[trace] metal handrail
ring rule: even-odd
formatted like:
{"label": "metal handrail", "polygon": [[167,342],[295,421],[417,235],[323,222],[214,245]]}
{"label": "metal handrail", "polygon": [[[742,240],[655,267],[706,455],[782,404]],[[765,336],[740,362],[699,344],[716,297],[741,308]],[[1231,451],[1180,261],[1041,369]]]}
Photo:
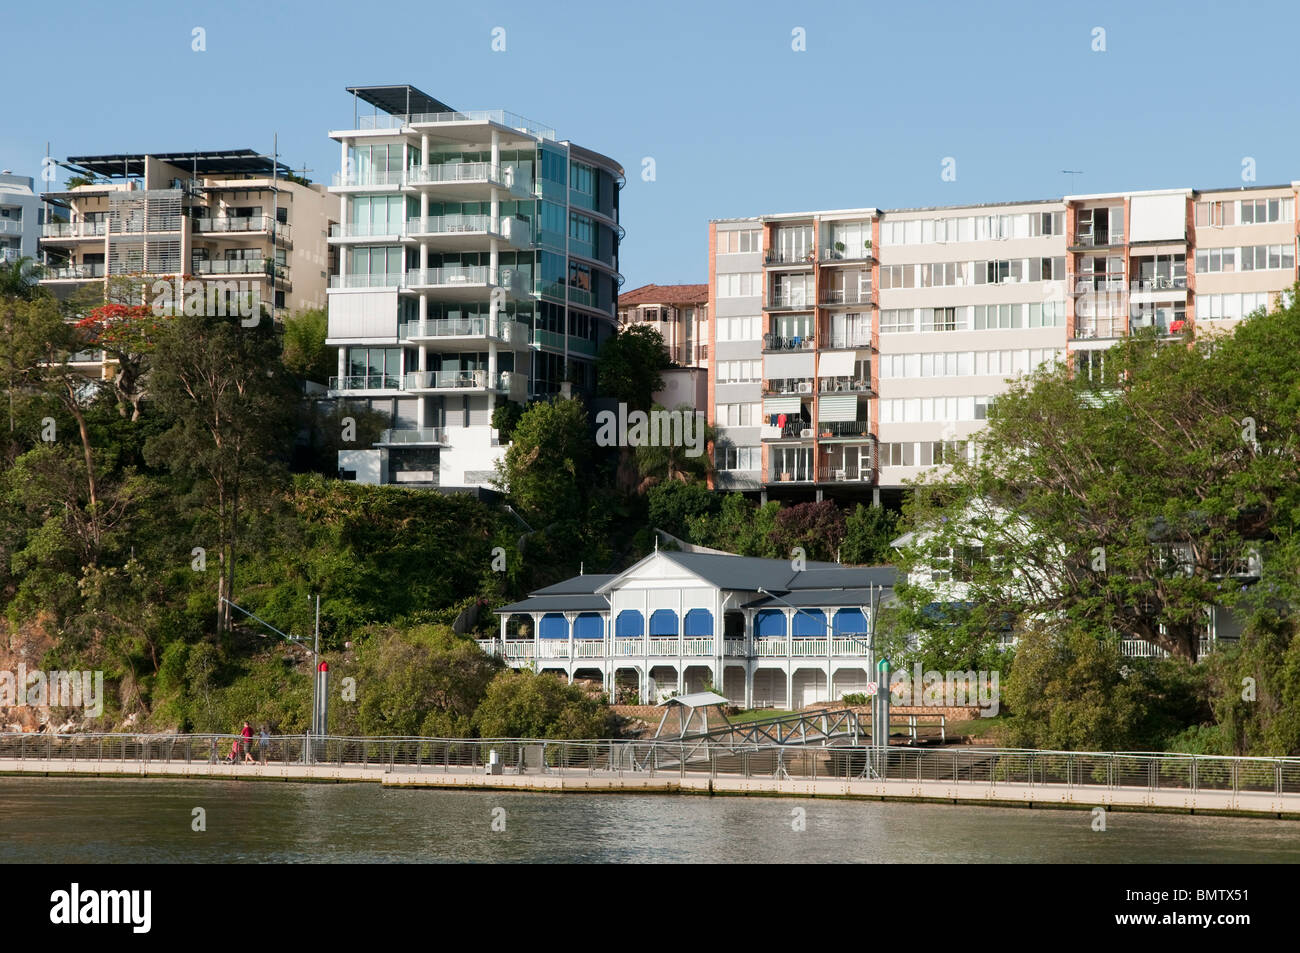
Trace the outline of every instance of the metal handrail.
{"label": "metal handrail", "polygon": [[[1300,798],[1300,758],[1198,755],[1167,752],[1086,752],[985,747],[953,748],[873,747],[865,745],[743,744],[609,739],[557,740],[508,738],[357,737],[347,736],[272,735],[264,743],[256,731],[249,746],[252,760],[272,764],[326,764],[388,771],[398,767],[414,771],[482,769],[495,760],[513,773],[586,771],[617,775],[627,772],[709,773],[718,776],[935,781],[988,786],[999,783],[1023,784],[1030,787],[1183,791],[1250,792]],[[243,742],[238,734],[120,733],[57,734],[0,732],[0,761],[68,761],[133,763],[226,763],[236,742]]]}

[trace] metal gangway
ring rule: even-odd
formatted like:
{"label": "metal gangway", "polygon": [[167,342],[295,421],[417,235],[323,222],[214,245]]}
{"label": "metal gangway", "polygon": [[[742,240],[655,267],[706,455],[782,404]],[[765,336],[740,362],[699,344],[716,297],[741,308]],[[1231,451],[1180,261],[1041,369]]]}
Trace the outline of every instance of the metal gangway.
{"label": "metal gangway", "polygon": [[[726,698],[706,692],[669,699],[653,740],[674,742],[673,748],[650,744],[633,762],[633,769],[654,770],[730,756],[741,756],[772,747],[859,747],[868,741],[870,736],[857,712],[849,708],[809,710],[755,721],[732,723],[725,714]],[[673,711],[678,713],[678,729],[670,734],[666,729]],[[708,712],[714,709],[722,724],[709,724]]]}

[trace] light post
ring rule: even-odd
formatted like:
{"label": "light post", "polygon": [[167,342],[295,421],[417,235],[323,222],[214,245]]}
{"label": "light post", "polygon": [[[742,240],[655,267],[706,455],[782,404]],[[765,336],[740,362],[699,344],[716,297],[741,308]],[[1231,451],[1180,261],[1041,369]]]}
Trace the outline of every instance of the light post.
{"label": "light post", "polygon": [[[312,718],[309,735],[323,736],[327,729],[320,704],[321,686],[321,673],[319,655],[319,635],[320,597],[317,593],[314,597],[315,603],[315,614],[313,656],[313,695]],[[255,614],[236,604],[223,596],[221,601],[280,636],[287,641],[302,645],[306,644],[306,639],[291,635],[280,630]],[[309,758],[308,746],[304,751],[304,759]],[[314,596],[309,595],[308,600],[310,604]]]}

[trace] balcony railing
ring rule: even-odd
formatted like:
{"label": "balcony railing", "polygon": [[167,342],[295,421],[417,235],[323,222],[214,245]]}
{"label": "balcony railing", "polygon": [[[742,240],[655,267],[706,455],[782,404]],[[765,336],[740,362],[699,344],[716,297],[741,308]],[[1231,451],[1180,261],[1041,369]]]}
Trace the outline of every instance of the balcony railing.
{"label": "balcony railing", "polygon": [[769,265],[776,264],[814,263],[816,259],[815,252],[810,249],[795,251],[776,249],[769,249],[764,256],[764,263]]}
{"label": "balcony railing", "polygon": [[410,124],[461,122],[492,122],[527,134],[536,138],[554,140],[556,136],[555,130],[506,110],[495,109],[493,110],[477,110],[414,114],[408,117]]}
{"label": "balcony railing", "polygon": [[872,386],[869,378],[831,377],[824,377],[819,379],[819,393],[857,393],[864,394],[872,392]]}
{"label": "balcony railing", "polygon": [[812,379],[779,379],[765,380],[762,385],[762,393],[768,395],[811,395],[813,391]]}
{"label": "balcony railing", "polygon": [[46,277],[55,280],[86,280],[105,277],[106,267],[104,263],[94,263],[72,264],[47,267]]}
{"label": "balcony railing", "polygon": [[406,224],[407,233],[414,235],[423,234],[481,233],[493,233],[491,216],[482,214],[452,214],[409,219]]}
{"label": "balcony railing", "polygon": [[1074,236],[1073,247],[1103,247],[1124,244],[1124,236],[1122,232],[1112,231],[1104,232],[1080,232]]}
{"label": "balcony railing", "polygon": [[403,339],[449,337],[494,337],[514,343],[529,344],[529,328],[521,322],[506,318],[499,318],[494,322],[488,317],[454,319],[429,319],[423,322],[418,321],[408,322],[399,326],[399,337]]}
{"label": "balcony railing", "polygon": [[406,272],[406,283],[407,287],[430,286],[450,286],[489,285],[491,271],[488,266],[445,266]]}
{"label": "balcony railing", "polygon": [[289,225],[285,223],[276,223],[273,217],[263,215],[246,217],[230,216],[200,217],[193,220],[194,231],[202,233],[232,233],[269,232],[274,228],[278,237],[287,240],[291,234]]}
{"label": "balcony railing", "polygon": [[710,658],[719,650],[725,657],[794,658],[823,657],[870,658],[869,637],[866,633],[837,633],[820,637],[794,636],[735,638],[657,636],[653,637],[618,637],[606,639],[574,639],[562,638],[542,639],[522,638],[477,640],[483,651],[521,664],[536,659],[601,658]]}
{"label": "balcony railing", "polygon": [[821,422],[816,426],[816,432],[819,437],[869,437],[870,425],[868,420]]}
{"label": "balcony railing", "polygon": [[788,439],[811,438],[812,430],[808,421],[798,417],[788,421],[782,426],[764,428],[764,439]]}
{"label": "balcony railing", "polygon": [[41,230],[42,237],[51,238],[65,238],[102,237],[108,233],[108,223],[105,219],[97,221],[55,222],[43,224]]}
{"label": "balcony railing", "polygon": [[470,370],[418,371],[406,373],[405,390],[434,389],[487,389],[491,380],[491,390],[509,390],[509,372],[500,372],[492,379],[486,369]]}
{"label": "balcony railing", "polygon": [[873,471],[872,467],[855,464],[840,466],[834,465],[818,466],[818,482],[842,483],[847,482],[871,482],[873,478]]}
{"label": "balcony railing", "polygon": [[1126,282],[1122,274],[1083,275],[1076,274],[1074,282],[1074,290],[1076,294],[1090,293],[1099,291],[1122,292],[1127,290]]}
{"label": "balcony railing", "polygon": [[843,332],[832,332],[822,345],[825,348],[834,349],[867,348],[872,347],[872,338],[870,330],[865,328]]}
{"label": "balcony railing", "polygon": [[848,261],[869,260],[874,257],[873,250],[869,242],[865,247],[854,248],[846,245],[843,249],[838,249],[833,246],[823,246],[820,255],[821,261]]}
{"label": "balcony railing", "polygon": [[0,219],[0,235],[20,235],[23,231],[23,225],[21,220],[4,219]]}
{"label": "balcony railing", "polygon": [[399,186],[404,183],[404,175],[402,170],[367,170],[362,172],[344,173],[338,173],[334,174],[332,183],[334,187],[378,187]]}
{"label": "balcony railing", "polygon": [[857,288],[823,289],[820,297],[821,303],[834,305],[849,304],[869,304],[871,300],[871,288]]}
{"label": "balcony railing", "polygon": [[404,275],[400,272],[382,274],[351,274],[343,276],[331,276],[330,287],[334,289],[353,289],[398,287],[403,284]]}
{"label": "balcony railing", "polygon": [[1156,276],[1141,276],[1132,281],[1131,293],[1150,293],[1162,291],[1185,291],[1187,287],[1187,281],[1185,276],[1179,276],[1158,275]]}
{"label": "balcony railing", "polygon": [[771,294],[767,307],[772,309],[811,310],[814,306],[814,295],[811,289],[795,291],[775,291]]}
{"label": "balcony railing", "polygon": [[813,475],[812,468],[808,466],[802,466],[784,470],[781,466],[773,466],[768,472],[768,483],[804,483],[813,481]]}
{"label": "balcony railing", "polygon": [[250,275],[269,276],[273,274],[277,278],[287,279],[289,275],[287,265],[275,263],[266,258],[195,260],[191,262],[191,273],[197,275]]}
{"label": "balcony railing", "polygon": [[814,350],[815,344],[813,336],[798,336],[788,337],[775,334],[763,334],[763,350]]}
{"label": "balcony railing", "polygon": [[400,390],[402,382],[399,375],[373,374],[365,375],[352,375],[340,377],[330,377],[328,385],[329,390],[339,391],[362,390]]}
{"label": "balcony railing", "polygon": [[412,428],[410,429],[389,429],[382,431],[378,444],[398,445],[413,444],[444,444],[448,441],[444,428]]}
{"label": "balcony railing", "polygon": [[1125,334],[1125,320],[1122,316],[1102,318],[1092,317],[1087,318],[1081,317],[1076,319],[1075,339],[1103,339],[1120,337]]}
{"label": "balcony railing", "polygon": [[505,188],[511,188],[517,184],[523,188],[523,177],[511,167],[504,167],[487,162],[463,162],[431,165],[426,167],[414,166],[409,171],[407,180],[410,184],[479,183],[494,185]]}
{"label": "balcony railing", "polygon": [[374,237],[395,238],[405,237],[407,223],[400,221],[395,222],[377,223],[368,222],[342,223],[330,225],[330,238],[370,238]]}

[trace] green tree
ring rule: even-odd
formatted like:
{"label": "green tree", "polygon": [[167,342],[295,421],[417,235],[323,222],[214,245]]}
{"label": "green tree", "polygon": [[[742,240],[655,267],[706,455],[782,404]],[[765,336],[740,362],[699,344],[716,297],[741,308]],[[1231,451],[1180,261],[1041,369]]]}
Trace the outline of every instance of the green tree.
{"label": "green tree", "polygon": [[[665,481],[684,482],[705,481],[714,470],[710,449],[716,441],[716,429],[706,423],[704,413],[697,414],[689,405],[682,404],[673,412],[681,415],[683,423],[680,434],[670,426],[667,436],[671,439],[666,445],[660,440],[639,445],[633,450],[639,478],[638,490],[643,493],[652,486]],[[691,425],[691,440],[686,439],[686,426]],[[665,412],[664,408],[656,404],[652,411]]]}
{"label": "green tree", "polygon": [[528,517],[550,522],[580,519],[584,511],[592,450],[587,414],[580,400],[556,398],[532,404],[522,415],[515,429],[512,442],[499,469],[500,478],[511,498]]}
{"label": "green tree", "polygon": [[208,516],[219,564],[216,606],[217,633],[230,631],[230,612],[224,600],[231,598],[244,508],[264,494],[278,475],[277,459],[288,451],[292,438],[290,423],[294,397],[292,383],[281,370],[274,331],[266,321],[249,328],[242,327],[237,317],[219,318],[186,315],[174,318],[158,340],[151,392],[160,412],[171,422],[170,428],[147,441],[145,452],[150,463],[196,479],[193,503]]}
{"label": "green tree", "polygon": [[649,522],[652,527],[685,538],[690,535],[689,520],[716,515],[720,507],[721,498],[704,484],[672,481],[653,485],[647,493]]}
{"label": "green tree", "polygon": [[1232,334],[1171,344],[1143,334],[1116,345],[1102,356],[1112,372],[1098,385],[1057,365],[1015,383],[998,399],[973,459],[959,458],[948,474],[922,481],[905,514],[916,535],[899,562],[910,579],[898,591],[918,619],[931,604],[963,600],[973,608],[959,623],[975,639],[997,631],[993,617],[1064,618],[1096,635],[1118,633],[1154,644],[1187,661],[1196,659],[1206,605],[1235,605],[1244,599],[1231,577],[1232,566],[1252,546],[1268,547],[1280,528],[1293,524],[1300,457],[1300,364],[1293,356],[1300,337],[1300,311],[1294,301],[1282,310],[1243,321]]}
{"label": "green tree", "polygon": [[569,684],[552,674],[508,671],[497,675],[490,684],[473,720],[478,734],[486,738],[524,738],[591,739],[606,737],[613,733],[612,712],[602,700],[594,698],[578,685]]}
{"label": "green tree", "polygon": [[898,535],[898,512],[876,505],[869,506],[858,503],[846,517],[845,534],[840,550],[840,560],[846,564],[861,565],[879,565],[893,562],[894,554],[891,543]]}
{"label": "green tree", "polygon": [[652,404],[652,395],[663,387],[661,371],[669,366],[662,336],[659,331],[646,324],[638,324],[623,328],[603,342],[597,361],[598,390],[600,394],[626,404],[629,410],[649,411]]}
{"label": "green tree", "polygon": [[513,440],[513,434],[524,412],[524,407],[515,401],[503,400],[494,407],[491,424],[498,432],[500,440],[507,442]]}
{"label": "green tree", "polygon": [[330,376],[337,373],[337,363],[336,350],[326,345],[328,322],[325,309],[309,309],[286,317],[284,321],[282,360],[286,369],[297,378],[323,384],[327,383]]}

